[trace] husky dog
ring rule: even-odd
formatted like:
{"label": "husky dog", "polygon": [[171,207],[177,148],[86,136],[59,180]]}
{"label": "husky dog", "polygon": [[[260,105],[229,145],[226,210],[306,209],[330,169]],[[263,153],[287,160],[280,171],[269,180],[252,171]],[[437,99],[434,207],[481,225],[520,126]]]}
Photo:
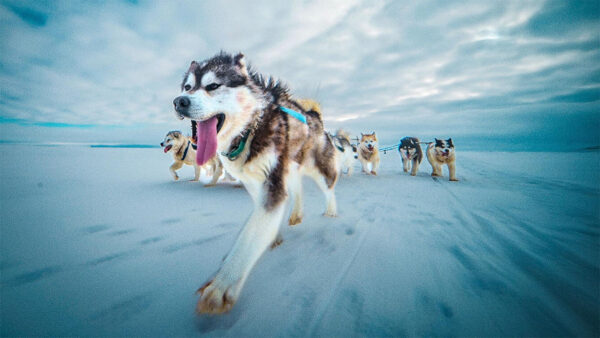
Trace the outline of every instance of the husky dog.
{"label": "husky dog", "polygon": [[336,148],[336,155],[338,158],[338,162],[340,165],[340,173],[346,171],[348,176],[351,176],[353,172],[353,165],[356,158],[356,147],[351,144],[349,134],[342,129],[338,129],[335,135],[331,135],[332,141]]}
{"label": "husky dog", "polygon": [[[201,166],[197,164],[195,160],[196,156],[196,146],[192,143],[190,138],[186,137],[179,131],[170,131],[165,137],[163,141],[160,145],[165,148],[163,149],[164,153],[172,152],[175,162],[169,167],[175,181],[179,179],[179,177],[175,171],[179,169],[185,164],[194,166],[195,174],[193,181],[198,181],[200,176]],[[214,186],[222,173],[222,168],[218,158],[215,156],[214,158],[210,159],[204,168],[208,173],[207,167],[210,166],[212,173],[212,181],[205,186]]]}
{"label": "husky dog", "polygon": [[223,313],[229,311],[235,303],[251,270],[264,251],[271,245],[280,243],[279,227],[285,212],[288,194],[292,195],[294,202],[289,224],[299,224],[302,219],[302,175],[306,174],[313,178],[326,196],[326,216],[336,217],[336,203],[334,188],[338,178],[338,167],[335,155],[335,147],[324,131],[321,115],[318,111],[304,109],[298,102],[294,101],[285,86],[271,78],[267,79],[246,66],[244,54],[231,55],[223,52],[203,62],[192,61],[181,83],[181,93],[173,102],[177,116],[197,121],[198,150],[196,159],[199,164],[204,164],[217,152],[227,172],[242,182],[254,202],[254,210],[216,274],[198,290],[201,295],[196,308],[199,313]]}
{"label": "husky dog", "polygon": [[427,157],[432,167],[432,172],[431,176],[442,176],[442,165],[446,164],[448,166],[450,181],[459,181],[456,177],[455,156],[455,151],[452,139],[450,138],[446,140],[438,140],[436,137],[435,142],[430,143],[427,148]]}
{"label": "husky dog", "polygon": [[[378,143],[377,138],[374,131],[370,134],[365,134],[361,133],[361,139],[358,148],[358,158],[362,165],[362,169],[364,173],[370,174],[377,175],[377,170],[379,166],[380,160],[378,149]],[[371,164],[371,169],[369,172],[368,164]]]}
{"label": "husky dog", "polygon": [[403,165],[403,171],[406,172],[411,171],[411,176],[416,176],[420,164],[423,158],[423,154],[419,142],[419,138],[410,137],[406,137],[401,140],[398,150],[401,156]]}

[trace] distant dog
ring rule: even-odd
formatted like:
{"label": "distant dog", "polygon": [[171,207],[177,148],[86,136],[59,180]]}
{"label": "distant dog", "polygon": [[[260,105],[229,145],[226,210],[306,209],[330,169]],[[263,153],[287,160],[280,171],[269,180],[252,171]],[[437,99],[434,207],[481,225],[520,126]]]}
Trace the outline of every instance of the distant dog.
{"label": "distant dog", "polygon": [[[172,152],[175,162],[170,167],[170,171],[175,181],[179,179],[176,170],[178,170],[185,164],[194,166],[195,174],[193,181],[198,181],[199,179],[202,167],[196,163],[196,148],[190,138],[186,137],[179,131],[170,131],[161,143],[164,153]],[[212,172],[212,181],[207,186],[215,185],[222,173],[222,168],[218,159],[215,155],[203,168],[208,172],[209,171],[208,166]]]}
{"label": "distant dog", "polygon": [[[362,166],[362,171],[368,174],[377,175],[377,170],[379,166],[380,160],[378,148],[378,143],[375,131],[370,134],[361,134],[361,139],[358,148],[358,158]],[[368,168],[369,164],[371,165],[371,169]]]}
{"label": "distant dog", "polygon": [[196,160],[201,166],[217,153],[227,171],[242,182],[254,202],[254,210],[216,274],[198,290],[201,295],[197,305],[197,312],[218,314],[229,311],[237,300],[252,268],[268,247],[279,242],[279,226],[285,213],[288,195],[293,195],[294,203],[289,221],[290,225],[300,223],[302,219],[302,175],[307,175],[314,179],[326,196],[326,216],[335,216],[337,212],[334,190],[339,174],[334,146],[324,130],[320,111],[304,109],[297,101],[292,99],[286,87],[271,78],[266,78],[247,67],[243,54],[231,55],[223,52],[203,62],[192,62],[181,83],[181,94],[173,100],[177,116],[197,121],[197,132],[198,148]]}
{"label": "distant dog", "polygon": [[456,160],[455,150],[452,139],[450,138],[446,140],[438,140],[436,137],[435,142],[430,143],[427,148],[427,157],[432,167],[432,172],[431,176],[442,176],[442,165],[446,164],[448,167],[450,181],[459,181],[456,177],[456,173],[455,158]]}
{"label": "distant dog", "polygon": [[336,148],[336,155],[340,164],[340,172],[346,171],[347,175],[351,176],[353,172],[353,168],[354,162],[356,158],[356,147],[351,144],[349,134],[342,129],[338,129],[335,135],[330,135]]}
{"label": "distant dog", "polygon": [[398,150],[401,156],[403,165],[403,171],[406,172],[411,171],[411,176],[416,176],[420,164],[423,158],[422,150],[418,138],[410,137],[406,137],[401,140]]}

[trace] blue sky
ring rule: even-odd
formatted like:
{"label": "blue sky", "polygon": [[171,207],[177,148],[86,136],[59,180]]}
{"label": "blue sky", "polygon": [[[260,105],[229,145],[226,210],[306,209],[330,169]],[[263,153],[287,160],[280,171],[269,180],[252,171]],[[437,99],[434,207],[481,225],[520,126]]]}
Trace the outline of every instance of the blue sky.
{"label": "blue sky", "polygon": [[188,125],[175,119],[171,101],[178,94],[180,80],[190,61],[208,58],[220,50],[243,52],[258,71],[278,77],[289,85],[296,96],[317,98],[322,104],[328,129],[344,127],[354,133],[376,131],[384,143],[391,144],[407,134],[427,139],[452,136],[457,145],[470,150],[492,145],[499,148],[548,149],[569,149],[600,144],[600,5],[598,1],[311,1],[161,1],[138,1],[0,1],[0,140],[157,143],[169,129],[186,129]]}

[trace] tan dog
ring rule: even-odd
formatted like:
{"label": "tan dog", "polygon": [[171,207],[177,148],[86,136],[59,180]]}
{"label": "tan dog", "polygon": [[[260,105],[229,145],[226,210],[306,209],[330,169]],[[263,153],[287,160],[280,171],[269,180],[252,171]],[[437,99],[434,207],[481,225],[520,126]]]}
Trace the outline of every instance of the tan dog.
{"label": "tan dog", "polygon": [[[377,138],[375,132],[369,134],[361,134],[361,139],[358,148],[358,158],[362,165],[362,171],[368,174],[377,175],[377,170],[379,166],[380,160],[378,148],[378,143]],[[371,164],[371,168],[369,171],[368,165]]]}
{"label": "tan dog", "polygon": [[430,143],[427,148],[427,157],[432,167],[432,172],[431,176],[442,176],[442,165],[446,164],[448,166],[450,181],[459,181],[456,177],[456,172],[455,161],[456,157],[453,143],[451,138],[444,140],[438,140],[436,137],[435,142]]}
{"label": "tan dog", "polygon": [[179,170],[184,164],[194,166],[195,174],[193,181],[198,181],[201,173],[201,168],[204,168],[208,175],[212,174],[212,181],[205,186],[211,186],[215,185],[222,173],[222,166],[217,156],[215,156],[203,166],[196,165],[196,149],[190,138],[186,137],[179,131],[170,131],[161,143],[164,153],[172,152],[175,162],[170,167],[170,171],[175,181],[179,179],[176,170]]}

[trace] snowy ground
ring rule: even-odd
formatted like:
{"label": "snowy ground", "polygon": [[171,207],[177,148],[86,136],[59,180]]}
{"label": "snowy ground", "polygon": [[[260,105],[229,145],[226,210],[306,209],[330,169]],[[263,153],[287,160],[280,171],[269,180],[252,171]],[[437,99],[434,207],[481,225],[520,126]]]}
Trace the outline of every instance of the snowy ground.
{"label": "snowy ground", "polygon": [[600,335],[600,153],[458,153],[458,183],[432,177],[426,159],[416,178],[403,173],[397,152],[385,154],[378,178],[358,173],[337,183],[339,218],[323,218],[324,201],[316,186],[306,179],[304,223],[293,228],[283,225],[284,244],[263,256],[253,271],[232,313],[217,317],[199,317],[193,313],[197,297],[193,292],[216,270],[250,212],[251,202],[244,189],[225,184],[210,189],[191,181],[193,170],[188,167],[181,173],[182,181],[172,182],[168,169],[172,159],[157,149],[106,149],[59,146],[53,147],[0,145],[1,155],[1,335],[106,335],[179,336],[206,335],[247,336],[480,335]]}

